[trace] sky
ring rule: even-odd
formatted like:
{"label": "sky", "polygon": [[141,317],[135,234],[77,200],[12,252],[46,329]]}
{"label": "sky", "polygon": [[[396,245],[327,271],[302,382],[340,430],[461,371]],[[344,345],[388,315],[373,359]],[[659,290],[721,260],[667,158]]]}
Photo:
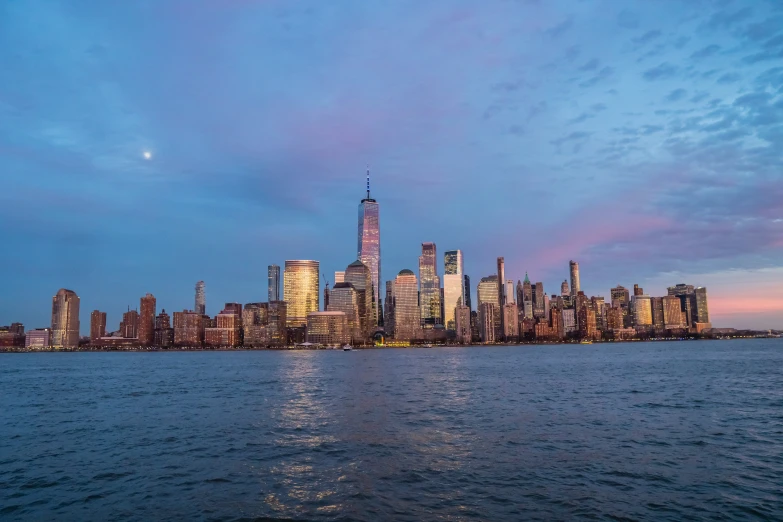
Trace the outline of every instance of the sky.
{"label": "sky", "polygon": [[150,291],[168,312],[193,308],[195,281],[206,281],[207,313],[218,314],[224,303],[266,301],[267,265],[291,259],[317,259],[327,280],[357,258],[357,211],[370,165],[373,197],[380,202],[383,281],[405,268],[416,271],[422,241],[436,242],[442,275],[443,251],[461,248],[473,285],[494,272],[496,256],[505,256],[507,277],[542,282],[547,293],[558,293],[571,258],[580,262],[582,287],[588,295],[609,296],[609,287],[641,285],[649,295],[665,295],[667,286],[684,283],[707,287],[713,326],[783,328],[783,3],[778,0],[660,0],[398,1],[169,0],[57,2],[0,2],[0,275],[0,324],[22,321],[28,329],[50,325],[51,297],[63,286],[80,295],[82,332],[87,334],[91,309],[107,311],[109,331],[117,328],[122,313]]}

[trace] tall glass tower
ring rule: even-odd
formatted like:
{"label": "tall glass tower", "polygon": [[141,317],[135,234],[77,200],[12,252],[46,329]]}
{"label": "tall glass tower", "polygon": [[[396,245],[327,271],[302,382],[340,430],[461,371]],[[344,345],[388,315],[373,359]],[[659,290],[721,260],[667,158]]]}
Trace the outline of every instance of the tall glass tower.
{"label": "tall glass tower", "polygon": [[422,243],[422,253],[419,257],[420,306],[421,318],[422,325],[426,325],[430,326],[438,324],[442,324],[441,307],[440,279],[437,273],[437,266],[436,247],[435,243],[430,242]]}
{"label": "tall glass tower", "polygon": [[287,312],[286,325],[290,327],[300,327],[306,325],[308,313],[319,311],[320,303],[319,285],[320,279],[320,265],[318,261],[310,260],[286,260],[285,265],[283,283],[283,294],[284,300],[287,304]]}
{"label": "tall glass tower", "polygon": [[268,266],[268,301],[280,301],[280,266],[272,264]]}
{"label": "tall glass tower", "polygon": [[378,313],[380,300],[381,278],[381,260],[379,214],[379,205],[376,200],[370,197],[370,177],[368,168],[367,173],[367,187],[366,198],[361,200],[358,210],[358,248],[357,258],[370,269],[372,277],[371,283],[372,289],[372,313],[373,325],[378,325]]}
{"label": "tall glass tower", "polygon": [[444,278],[444,323],[447,329],[456,331],[456,308],[465,304],[464,292],[463,269],[463,260],[461,250],[445,251],[444,260],[445,271]]}
{"label": "tall glass tower", "polygon": [[205,303],[205,285],[204,281],[197,281],[195,288],[195,312],[203,316],[206,312]]}

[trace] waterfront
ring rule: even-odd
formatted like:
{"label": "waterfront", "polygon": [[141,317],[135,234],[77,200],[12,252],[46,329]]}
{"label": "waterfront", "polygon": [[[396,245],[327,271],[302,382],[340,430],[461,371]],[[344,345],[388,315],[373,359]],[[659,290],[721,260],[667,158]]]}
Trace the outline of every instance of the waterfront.
{"label": "waterfront", "polygon": [[0,516],[10,519],[146,520],[167,518],[223,520],[258,517],[331,520],[510,519],[559,519],[596,516],[647,519],[781,517],[783,498],[778,482],[783,470],[783,343],[779,338],[717,342],[670,342],[573,345],[335,351],[289,351],[157,353],[47,353],[0,356],[0,382],[4,402],[0,414]]}

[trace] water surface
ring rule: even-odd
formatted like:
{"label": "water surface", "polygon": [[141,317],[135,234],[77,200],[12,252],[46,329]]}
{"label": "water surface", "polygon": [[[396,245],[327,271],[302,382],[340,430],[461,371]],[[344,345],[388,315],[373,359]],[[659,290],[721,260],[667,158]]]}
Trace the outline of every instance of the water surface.
{"label": "water surface", "polygon": [[480,520],[608,518],[657,519],[783,519],[783,339],[770,340],[377,350],[360,351],[112,353],[37,353],[0,355],[0,519],[116,520],[188,519],[232,520],[264,517],[309,520]]}

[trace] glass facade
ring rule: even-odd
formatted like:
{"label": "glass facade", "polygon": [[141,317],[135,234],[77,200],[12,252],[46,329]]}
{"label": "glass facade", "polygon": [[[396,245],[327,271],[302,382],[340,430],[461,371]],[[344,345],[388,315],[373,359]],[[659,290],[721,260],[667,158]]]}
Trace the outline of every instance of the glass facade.
{"label": "glass facade", "polygon": [[370,198],[369,191],[369,173],[368,175],[368,184],[367,197],[361,201],[358,211],[358,247],[357,258],[369,268],[371,275],[370,299],[372,306],[373,327],[378,324],[378,302],[381,297],[381,258],[379,216],[379,205],[375,200]]}
{"label": "glass facade", "polygon": [[456,308],[464,303],[463,259],[461,250],[453,250],[445,252],[444,257],[445,272],[444,279],[444,296],[443,300],[444,316],[444,322],[446,329],[456,331],[457,327],[456,322]]}
{"label": "glass facade", "polygon": [[396,278],[393,287],[394,315],[394,338],[398,340],[410,340],[419,337],[420,321],[420,315],[418,303],[418,288],[417,279],[414,273],[410,270],[405,269],[401,271]]}
{"label": "glass facade", "polygon": [[369,338],[376,324],[373,307],[372,284],[372,274],[370,268],[359,259],[349,265],[346,269],[344,278],[344,282],[352,284],[357,294],[359,321],[359,328],[362,333],[362,338]]}
{"label": "glass facade", "polygon": [[420,305],[421,321],[422,325],[431,325],[442,324],[441,309],[440,281],[437,271],[436,245],[433,243],[422,243],[422,254],[419,258],[420,300]]}
{"label": "glass facade", "polygon": [[79,330],[80,326],[79,315],[80,298],[72,290],[60,289],[54,297],[53,295],[52,306],[51,346],[55,348],[77,348],[79,340]]}
{"label": "glass facade", "polygon": [[319,283],[320,273],[320,266],[318,261],[310,260],[286,260],[285,264],[284,277],[284,300],[287,305],[287,311],[286,326],[291,327],[301,327],[306,325],[308,313],[319,311],[320,301]]}
{"label": "glass facade", "polygon": [[276,301],[280,300],[280,267],[277,265],[268,265],[268,301]]}
{"label": "glass facade", "polygon": [[634,295],[632,298],[635,325],[640,326],[652,326],[653,324],[652,305],[650,296],[646,295]]}
{"label": "glass facade", "polygon": [[336,283],[330,293],[330,301],[327,311],[342,312],[346,315],[346,327],[352,342],[358,342],[364,338],[360,327],[359,304],[359,295],[352,283],[345,282]]}
{"label": "glass facade", "polygon": [[195,306],[194,311],[199,314],[203,316],[206,312],[205,305],[205,285],[204,281],[197,281],[195,288]]}
{"label": "glass facade", "polygon": [[346,317],[344,313],[340,311],[327,311],[323,312],[312,312],[307,315],[307,342],[325,345],[332,345],[345,344],[349,342],[349,338]]}

